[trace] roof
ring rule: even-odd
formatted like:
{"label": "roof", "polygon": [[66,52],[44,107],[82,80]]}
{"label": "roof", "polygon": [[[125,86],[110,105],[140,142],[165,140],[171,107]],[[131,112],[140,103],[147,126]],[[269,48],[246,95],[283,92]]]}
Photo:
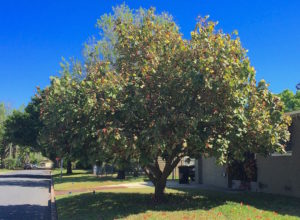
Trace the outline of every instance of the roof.
{"label": "roof", "polygon": [[52,163],[54,162],[48,159],[45,159],[40,161],[42,163],[46,163],[51,162]]}
{"label": "roof", "polygon": [[291,116],[292,117],[300,117],[300,110],[296,111],[288,112],[286,114]]}

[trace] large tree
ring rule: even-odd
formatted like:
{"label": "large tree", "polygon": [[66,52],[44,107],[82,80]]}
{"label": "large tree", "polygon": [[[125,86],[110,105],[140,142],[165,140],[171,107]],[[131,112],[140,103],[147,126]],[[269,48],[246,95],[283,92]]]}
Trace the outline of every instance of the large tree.
{"label": "large tree", "polygon": [[[260,153],[264,154],[274,151],[284,151],[284,144],[288,139],[289,118],[283,114],[283,105],[277,97],[270,93],[264,81],[256,85],[255,72],[238,37],[234,34],[226,34],[215,29],[216,23],[200,18],[191,34],[190,40],[183,39],[178,27],[169,15],[165,14],[156,15],[154,9],[133,11],[124,5],[114,9],[114,14],[103,16],[98,22],[102,35],[102,39],[87,49],[89,56],[86,82],[89,86],[86,93],[91,108],[98,111],[91,112],[93,132],[98,136],[99,149],[120,158],[136,158],[144,169],[146,173],[155,186],[155,200],[160,201],[163,197],[167,178],[183,156],[197,157],[204,155],[215,157],[221,165],[236,159],[241,159],[246,152]],[[158,164],[158,157],[164,158],[166,165],[162,170]]]}

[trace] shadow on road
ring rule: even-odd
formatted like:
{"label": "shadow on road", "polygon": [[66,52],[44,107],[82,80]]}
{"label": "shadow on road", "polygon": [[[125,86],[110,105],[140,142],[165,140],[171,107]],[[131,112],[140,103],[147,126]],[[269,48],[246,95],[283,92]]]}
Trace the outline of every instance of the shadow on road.
{"label": "shadow on road", "polygon": [[12,186],[29,187],[38,187],[49,188],[50,184],[50,181],[48,180],[30,181],[32,180],[9,180],[1,181],[0,179],[0,186]]}
{"label": "shadow on road", "polygon": [[1,175],[0,178],[0,179],[3,178],[26,178],[41,179],[50,179],[51,177],[50,173],[49,175],[44,175],[28,174],[13,174],[9,175],[9,174],[7,175],[3,174],[5,175]]}
{"label": "shadow on road", "polygon": [[0,206],[0,220],[14,219],[31,220],[43,219],[44,220],[50,220],[51,215],[49,207],[45,206],[33,205],[25,204],[27,205],[16,205]]}

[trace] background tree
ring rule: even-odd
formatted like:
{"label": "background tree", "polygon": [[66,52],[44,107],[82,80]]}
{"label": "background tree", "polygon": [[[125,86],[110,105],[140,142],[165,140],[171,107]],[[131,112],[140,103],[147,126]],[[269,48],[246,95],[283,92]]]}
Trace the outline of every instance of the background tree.
{"label": "background tree", "polygon": [[[282,103],[267,90],[267,86],[263,81],[256,87],[255,72],[238,37],[215,30],[216,23],[200,19],[191,35],[191,40],[184,40],[178,28],[170,16],[166,14],[156,15],[153,9],[132,11],[124,5],[114,9],[114,14],[104,16],[98,22],[99,26],[104,34],[110,31],[90,51],[100,51],[96,46],[101,45],[110,45],[114,53],[114,59],[109,59],[100,53],[97,59],[93,58],[89,60],[90,69],[89,78],[92,89],[88,94],[93,109],[97,109],[92,123],[95,127],[101,149],[117,157],[130,157],[138,159],[150,179],[154,184],[156,201],[162,200],[167,178],[183,156],[197,157],[204,155],[216,157],[219,164],[225,164],[234,159],[239,158],[246,152],[260,152],[284,151],[284,144],[288,139],[288,132],[289,118],[283,115]],[[158,156],[164,159],[166,166],[161,170],[158,164]]]}
{"label": "background tree", "polygon": [[0,106],[0,157],[1,167],[9,167],[14,168],[16,165],[16,161],[15,159],[17,155],[17,145],[11,143],[7,136],[6,125],[7,122],[11,116],[12,111],[9,110],[4,104],[5,103],[1,103]]}
{"label": "background tree", "polygon": [[14,110],[11,115],[10,114],[5,122],[5,134],[7,141],[16,145],[26,146],[30,146],[28,145],[27,145],[30,141],[27,139],[31,139],[31,125],[28,121],[28,114],[25,112]]}
{"label": "background tree", "polygon": [[294,94],[291,90],[284,90],[284,91],[278,94],[281,99],[284,103],[285,107],[285,112],[289,112],[293,111],[300,110],[300,91],[298,91]]}
{"label": "background tree", "polygon": [[30,147],[30,138],[32,138],[32,133],[30,132],[32,125],[28,121],[27,113],[23,109],[18,110],[14,110],[8,113],[3,104],[1,107],[1,142],[1,165],[7,167],[5,168],[13,169],[17,167],[23,167],[24,164],[33,161],[37,161],[36,159],[42,156],[32,152],[34,148]]}
{"label": "background tree", "polygon": [[7,115],[7,111],[5,107],[4,103],[0,103],[0,162],[2,169],[4,165],[3,161],[6,155],[7,150],[7,146],[4,139],[5,129],[4,125]]}
{"label": "background tree", "polygon": [[78,109],[77,104],[78,100],[76,95],[77,93],[78,79],[75,75],[75,67],[71,70],[69,63],[62,64],[61,77],[51,77],[51,85],[44,90],[39,92],[40,98],[40,118],[44,126],[41,131],[40,140],[44,145],[48,145],[52,152],[55,152],[60,158],[64,158],[67,162],[67,174],[72,174],[72,161],[75,161],[74,154],[78,149],[76,149],[77,144],[76,142],[78,134],[77,129],[77,122],[76,113]]}
{"label": "background tree", "polygon": [[42,153],[42,155],[49,158],[54,161],[56,156],[52,154],[46,146],[41,146],[39,139],[39,134],[41,130],[43,125],[40,119],[40,108],[39,106],[40,102],[39,98],[36,96],[31,99],[30,102],[23,111],[19,110],[14,110],[7,118],[5,122],[5,138],[6,142],[11,143],[15,146],[19,146],[19,153],[18,157],[22,163],[27,163],[31,161],[36,162],[43,157],[38,153]]}

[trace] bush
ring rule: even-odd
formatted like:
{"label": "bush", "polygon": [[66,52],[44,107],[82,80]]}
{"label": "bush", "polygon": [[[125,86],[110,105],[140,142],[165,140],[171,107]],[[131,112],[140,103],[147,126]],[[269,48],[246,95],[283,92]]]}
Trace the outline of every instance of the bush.
{"label": "bush", "polygon": [[42,155],[39,153],[37,153],[33,152],[35,153],[30,153],[29,156],[29,162],[33,164],[40,164],[40,162],[44,159]]}
{"label": "bush", "polygon": [[[67,169],[67,165],[68,161],[65,159],[64,158],[63,164],[63,168],[66,169]],[[71,165],[73,171],[74,168],[75,170],[76,168],[76,162],[71,162],[72,166]]]}
{"label": "bush", "polygon": [[17,160],[13,158],[8,158],[4,159],[4,167],[7,169],[15,169],[17,166]]}
{"label": "bush", "polygon": [[91,169],[92,165],[88,162],[83,160],[79,160],[75,162],[75,168],[78,169],[86,169],[84,170],[88,169]]}

